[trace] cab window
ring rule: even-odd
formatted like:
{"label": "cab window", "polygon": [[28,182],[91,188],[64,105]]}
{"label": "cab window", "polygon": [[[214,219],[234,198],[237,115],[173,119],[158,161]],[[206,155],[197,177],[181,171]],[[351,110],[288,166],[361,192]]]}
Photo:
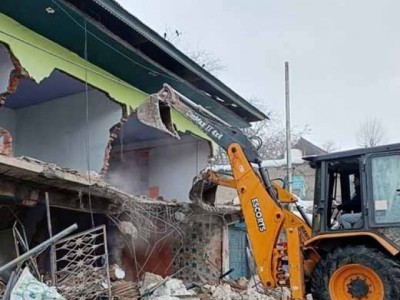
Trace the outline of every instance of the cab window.
{"label": "cab window", "polygon": [[379,156],[371,158],[372,195],[374,216],[375,223],[380,224],[400,222],[400,154],[395,155]]}
{"label": "cab window", "polygon": [[[359,158],[347,158],[340,160],[332,161],[328,163],[328,187],[326,225],[329,230],[350,229],[360,228],[363,224],[361,213],[362,209],[360,190],[360,179]],[[343,222],[343,217],[345,221],[350,218],[350,222]],[[356,192],[356,180],[358,189]],[[341,217],[346,214],[348,216]]]}

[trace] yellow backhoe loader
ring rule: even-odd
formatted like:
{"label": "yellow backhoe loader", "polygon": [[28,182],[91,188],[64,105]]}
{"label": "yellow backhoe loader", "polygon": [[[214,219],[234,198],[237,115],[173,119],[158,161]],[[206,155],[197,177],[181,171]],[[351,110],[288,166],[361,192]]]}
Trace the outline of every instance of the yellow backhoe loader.
{"label": "yellow backhoe loader", "polygon": [[[316,175],[312,225],[301,208],[296,204],[297,198],[286,190],[277,182],[270,180],[267,169],[263,167],[255,144],[238,129],[230,126],[214,115],[180,94],[168,85],[164,85],[160,92],[152,95],[138,110],[138,117],[144,123],[176,135],[170,116],[170,108],[174,109],[197,125],[221,147],[225,149],[231,165],[232,177],[228,179],[209,169],[200,174],[189,195],[193,201],[207,205],[214,205],[216,186],[221,185],[236,189],[239,196],[243,215],[259,277],[265,289],[287,286],[291,292],[291,299],[306,299],[306,294],[311,293],[314,299],[326,300],[367,299],[400,299],[400,264],[398,258],[400,247],[400,144],[340,152],[305,158],[315,170]],[[296,206],[302,217],[293,213],[289,206]],[[355,192],[358,198],[354,199]]]}

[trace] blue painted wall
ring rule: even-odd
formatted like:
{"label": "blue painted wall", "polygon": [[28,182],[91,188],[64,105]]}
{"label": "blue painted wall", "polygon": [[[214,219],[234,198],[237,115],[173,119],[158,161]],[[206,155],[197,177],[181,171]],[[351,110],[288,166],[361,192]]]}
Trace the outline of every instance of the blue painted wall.
{"label": "blue painted wall", "polygon": [[246,236],[247,232],[244,223],[239,223],[229,227],[229,260],[230,268],[234,268],[234,271],[229,275],[231,280],[236,279],[240,277],[248,277],[251,275],[249,269],[246,251],[246,247],[248,247],[247,237]]}

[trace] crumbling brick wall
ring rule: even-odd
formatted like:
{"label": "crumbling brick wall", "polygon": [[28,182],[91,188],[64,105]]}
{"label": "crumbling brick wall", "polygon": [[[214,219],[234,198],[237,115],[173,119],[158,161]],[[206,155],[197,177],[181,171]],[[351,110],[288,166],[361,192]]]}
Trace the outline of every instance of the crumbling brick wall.
{"label": "crumbling brick wall", "polygon": [[12,141],[12,137],[9,131],[5,129],[0,127],[0,155],[11,156],[13,155],[13,148]]}

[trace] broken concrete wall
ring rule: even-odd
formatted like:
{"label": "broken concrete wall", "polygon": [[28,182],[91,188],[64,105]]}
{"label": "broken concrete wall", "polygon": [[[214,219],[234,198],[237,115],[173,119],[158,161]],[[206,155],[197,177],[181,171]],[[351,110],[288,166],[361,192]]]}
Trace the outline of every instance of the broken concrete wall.
{"label": "broken concrete wall", "polygon": [[[18,69],[18,77],[13,83],[13,89],[9,94],[5,95],[7,108],[7,100],[11,100],[15,87],[17,92],[20,84],[18,78],[40,85],[52,77],[55,72],[62,73],[78,81],[87,83],[91,89],[100,89],[111,100],[121,104],[128,114],[146,99],[147,95],[129,84],[122,81],[57,44],[37,34],[4,15],[0,14],[0,27],[10,35],[0,34],[0,41],[3,45],[1,57],[3,71],[0,77],[0,87],[6,90],[9,85],[10,75],[14,69]],[[66,117],[61,115],[61,108],[56,106],[53,114],[50,102],[27,108],[18,108],[22,111],[16,114],[16,135],[14,131],[15,155],[27,155],[43,160],[57,163],[64,167],[72,168],[83,171],[87,171],[86,153],[81,151],[86,142],[80,139],[75,143],[68,143],[82,134],[81,127],[71,127],[67,130],[59,130]],[[100,145],[98,136],[93,137],[90,144],[91,169],[106,174],[108,155],[103,156],[105,148],[109,149],[109,129],[116,125],[120,126],[121,113],[115,121],[110,123],[101,116],[97,120],[105,121],[110,127],[96,124],[90,120],[91,130],[90,136],[100,134],[104,144]],[[206,135],[189,120],[173,110],[172,115],[174,127],[181,132],[190,132],[205,139]],[[169,185],[165,183],[160,184],[160,179],[155,172],[153,179],[149,179],[149,186],[161,195],[165,193],[168,198],[187,198],[186,192],[178,194],[170,193]],[[200,148],[197,144],[192,153],[207,147],[207,154],[195,157],[192,163],[197,165],[193,169],[193,173],[183,172],[185,182],[190,183],[192,178],[200,168],[205,167],[204,161],[211,149],[211,145],[204,143]],[[175,169],[177,165],[175,162],[163,169],[161,177],[166,175],[172,164]],[[95,107],[89,107],[89,116],[91,117],[98,112]],[[79,118],[71,113],[71,124]],[[154,153],[155,160],[159,158],[163,153]],[[185,148],[182,152],[186,155],[192,151]],[[68,116],[69,107],[65,106],[64,113]],[[25,125],[19,123],[27,116],[27,121]],[[43,113],[45,106],[48,108],[49,115]],[[21,101],[30,103],[30,96]],[[36,123],[34,114],[40,114]],[[51,55],[43,49],[51,49]],[[78,109],[78,113],[84,113],[84,109]],[[18,44],[17,39],[26,42]],[[51,115],[61,116],[59,120]],[[109,106],[117,107],[110,101]],[[77,161],[73,161],[77,156],[81,156]],[[61,136],[54,140],[55,135]],[[114,107],[109,112],[114,113]],[[106,132],[101,130],[107,128]]]}
{"label": "broken concrete wall", "polygon": [[[225,212],[219,214],[200,211],[193,205],[179,204],[140,197],[126,198],[110,192],[115,189],[105,186],[100,193],[112,200],[113,205],[103,199],[105,205],[100,205],[99,193],[100,179],[94,179],[96,183],[92,187],[91,192],[94,211],[93,220],[95,225],[106,224],[107,233],[108,255],[111,264],[116,263],[122,267],[126,273],[126,280],[138,281],[145,271],[165,275],[172,274],[184,267],[188,267],[176,276],[183,277],[188,281],[199,281],[216,282],[220,274],[224,271],[223,265],[224,239],[224,230],[226,222],[222,217]],[[58,173],[65,172],[65,177],[74,177],[71,172],[58,169],[53,171],[50,178],[45,178],[45,173],[39,167],[44,164],[13,158],[2,157],[3,161],[17,161],[32,165],[26,173],[22,173],[22,169],[29,167],[18,164],[12,168],[8,167],[7,174],[19,178],[23,178],[21,186],[30,186],[36,189],[35,183],[40,184],[39,200],[29,202],[33,207],[22,207],[23,203],[28,202],[12,201],[21,205],[11,205],[27,230],[27,235],[32,247],[42,242],[48,237],[45,207],[43,201],[45,186],[50,189],[49,194],[50,204],[57,206],[51,208],[52,229],[55,234],[73,223],[77,223],[80,231],[92,228],[92,217],[86,204],[88,190],[82,185],[82,194],[77,192],[78,187],[65,179]],[[3,206],[0,209],[0,230],[11,227],[15,219],[7,207]],[[49,252],[45,251],[38,258],[39,271],[49,280]],[[37,172],[37,178],[31,175]],[[64,188],[73,188],[70,192]],[[1,182],[6,175],[1,175]],[[6,188],[6,196],[14,193],[8,193]],[[19,182],[11,181],[19,186]],[[131,228],[124,225],[130,223]],[[33,181],[29,183],[28,178]]]}
{"label": "broken concrete wall", "polygon": [[[5,36],[0,36],[2,47],[1,63],[3,72],[0,79],[4,91],[5,108],[14,109],[14,113],[3,112],[7,117],[3,121],[13,138],[14,155],[19,156],[23,155],[58,164],[63,167],[84,171],[88,169],[86,146],[89,141],[89,151],[90,169],[103,175],[107,172],[108,162],[108,152],[111,148],[109,130],[113,127],[123,127],[121,120],[130,110],[138,106],[145,95],[127,84],[120,84],[109,74],[87,63],[83,64],[80,58],[74,57],[50,41],[37,37],[33,39],[26,31],[22,32],[18,30],[14,34],[34,43],[41,39],[40,47],[47,44],[62,57],[68,57],[74,64],[66,64],[66,60],[61,60],[37,52],[28,45],[16,45],[14,40],[10,40]],[[191,171],[186,170],[182,173],[187,183],[185,187],[190,187],[191,179],[200,169],[205,167],[211,148],[209,141],[190,149],[186,146],[181,146],[183,156],[180,162],[173,159],[173,164],[169,164],[161,170],[161,175],[148,178],[148,184],[152,191],[152,195],[160,195],[170,198],[181,198],[187,202],[187,192],[175,194],[164,180],[172,165],[188,166],[187,161],[196,166]],[[87,111],[84,101],[84,94],[80,95],[82,102],[78,104],[77,96],[68,96],[72,99],[49,99],[48,93],[68,93],[69,85],[79,86],[83,77],[92,91],[89,97],[89,121],[85,120]],[[204,138],[204,135],[191,121],[172,111],[174,126],[182,132],[191,132]],[[12,32],[16,29],[12,21],[0,15],[0,22]],[[92,96],[97,99],[95,104],[91,94],[96,87],[105,92]],[[162,154],[155,151],[153,159],[163,161]],[[76,65],[88,65],[91,69],[86,71]],[[11,76],[13,70],[18,68],[18,77]],[[90,134],[87,133],[87,122],[90,126]],[[38,99],[39,95],[45,95],[46,99]],[[206,154],[197,154],[205,149]],[[175,150],[171,150],[169,155],[174,155]],[[189,160],[185,159],[188,155],[192,156]],[[11,79],[13,78],[12,87],[10,91]],[[43,55],[48,58],[43,61]],[[146,134],[141,132],[142,138]],[[64,92],[62,87],[67,87]],[[115,103],[121,103],[120,107]],[[30,98],[29,94],[35,97]],[[18,100],[16,105],[14,100]]]}
{"label": "broken concrete wall", "polygon": [[[121,106],[111,101],[101,92],[94,90],[89,92],[88,110],[89,114],[87,124],[86,115],[86,106],[85,93],[78,94],[23,108],[16,110],[16,123],[17,133],[14,138],[16,142],[15,153],[18,157],[23,155],[33,157],[43,161],[53,162],[63,167],[74,169],[80,171],[87,171],[86,145],[89,141],[89,150],[90,168],[99,173],[103,165],[104,150],[109,138],[109,129],[118,122],[123,114]],[[90,136],[88,136],[88,129],[89,125]]]}
{"label": "broken concrete wall", "polygon": [[[50,75],[54,70],[58,70],[70,75],[83,82],[87,81],[90,86],[97,88],[103,91],[113,100],[130,108],[136,108],[149,96],[135,87],[123,81],[104,70],[86,61],[74,53],[58,44],[53,42],[25,27],[14,20],[0,13],[0,27],[5,34],[0,32],[0,41],[8,46],[15,57],[17,58],[24,69],[35,82],[39,83]],[[178,129],[182,132],[189,131],[201,137],[207,138],[206,134],[201,131],[198,127],[175,111],[172,111],[174,122]],[[51,49],[52,56],[45,52]]]}

